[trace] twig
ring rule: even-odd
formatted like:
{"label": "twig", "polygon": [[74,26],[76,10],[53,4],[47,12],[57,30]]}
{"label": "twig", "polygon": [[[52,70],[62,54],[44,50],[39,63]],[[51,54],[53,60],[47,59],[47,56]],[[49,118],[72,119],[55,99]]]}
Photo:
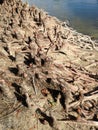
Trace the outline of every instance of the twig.
{"label": "twig", "polygon": [[97,93],[95,94],[94,94],[90,96],[84,96],[83,100],[81,101],[83,102],[88,100],[97,99],[98,97],[98,93]]}
{"label": "twig", "polygon": [[71,125],[71,123],[84,125],[91,126],[98,126],[98,121],[78,121],[68,120],[60,119],[62,120],[58,119],[58,121],[64,121],[64,123],[70,123]]}
{"label": "twig", "polygon": [[98,51],[98,49],[95,45],[95,43],[91,42],[92,46],[94,50]]}
{"label": "twig", "polygon": [[97,99],[98,97],[98,93],[95,94],[90,96],[84,96],[82,100],[81,101],[77,101],[70,104],[69,107],[69,108],[72,107],[77,106],[82,102],[83,104],[83,102],[88,100]]}
{"label": "twig", "polygon": [[32,79],[32,83],[35,94],[37,95],[37,88],[35,84],[35,79],[33,75]]}
{"label": "twig", "polygon": [[13,110],[7,114],[2,116],[1,118],[0,116],[0,120],[1,120],[9,116],[15,112],[15,111],[21,107],[23,106],[21,104]]}

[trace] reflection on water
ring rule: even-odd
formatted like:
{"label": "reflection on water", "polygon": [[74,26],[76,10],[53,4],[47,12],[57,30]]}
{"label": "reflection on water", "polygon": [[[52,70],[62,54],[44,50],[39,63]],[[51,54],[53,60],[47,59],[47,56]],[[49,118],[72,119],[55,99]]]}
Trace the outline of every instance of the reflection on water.
{"label": "reflection on water", "polygon": [[24,0],[22,1],[27,1],[30,5],[34,5],[33,4],[39,7],[39,8],[43,8],[46,11],[50,13],[48,14],[55,16],[64,21],[64,20],[68,19],[69,20],[72,27],[78,31],[84,33],[84,34],[88,34],[98,39],[98,0]]}

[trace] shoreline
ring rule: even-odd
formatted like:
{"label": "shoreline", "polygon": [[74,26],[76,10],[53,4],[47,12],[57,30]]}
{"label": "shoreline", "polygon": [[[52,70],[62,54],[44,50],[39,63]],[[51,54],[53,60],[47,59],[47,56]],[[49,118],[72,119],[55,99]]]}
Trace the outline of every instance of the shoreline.
{"label": "shoreline", "polygon": [[[94,19],[90,20],[92,19],[88,19],[90,18],[87,19],[88,16],[87,15],[86,19],[82,18],[81,19],[81,15],[80,13],[80,17],[79,15],[77,19],[77,17],[74,13],[73,16],[72,16],[70,12],[73,9],[71,8],[77,9],[74,7],[69,6],[68,8],[71,10],[69,12],[67,8],[67,2],[68,3],[70,2],[66,1],[63,3],[66,5],[65,8],[61,2],[61,6],[60,3],[60,1],[57,1],[57,3],[54,3],[56,2],[52,0],[49,5],[46,4],[48,3],[47,2],[43,0],[41,3],[40,0],[36,1],[29,1],[31,0],[27,1],[31,7],[32,5],[37,6],[41,9],[41,8],[50,13],[48,13],[48,14],[54,17],[55,16],[62,21],[64,21],[69,20],[70,22],[70,26],[74,28],[76,30],[78,31],[76,32],[84,33],[82,34],[89,35],[91,37],[92,37],[93,40],[98,40],[97,35],[97,24],[96,27],[94,26],[96,23],[94,25]],[[57,4],[57,5],[59,8],[59,13],[57,9],[52,6],[53,4]],[[94,15],[89,11],[88,10],[86,11],[90,13],[89,14],[90,16]],[[76,3],[73,2],[74,6],[76,5]],[[77,3],[78,5],[79,3],[79,1],[77,1]],[[85,11],[81,11],[81,13],[84,12]],[[84,18],[85,16],[87,14],[84,14]],[[72,5],[72,2],[69,3]],[[80,7],[78,8],[82,8],[84,7]],[[48,6],[45,6],[43,5],[47,5]],[[93,20],[93,24],[92,21],[92,20]],[[64,12],[65,9],[65,13]],[[65,14],[65,16],[63,15]],[[89,2],[88,3],[89,5]],[[51,6],[51,9],[50,7]],[[59,15],[60,14],[62,15]],[[91,13],[91,15],[90,14]]]}
{"label": "shoreline", "polygon": [[[34,6],[30,7],[27,3],[24,3],[20,0],[5,0],[0,6],[0,71],[0,107],[1,105],[0,114],[0,130],[40,130],[53,130],[73,130],[73,127],[77,129],[83,130],[88,130],[92,128],[92,127],[96,130],[97,126],[97,122],[98,116],[97,110],[98,96],[97,97],[98,89],[98,49],[98,45],[96,41],[91,40],[91,37],[78,32],[72,28],[68,26],[66,22],[63,22],[56,18],[49,15],[41,9]],[[76,126],[73,126],[73,120],[74,122]],[[88,125],[90,121],[92,124]]]}
{"label": "shoreline", "polygon": [[[83,33],[79,32],[75,29],[73,27],[71,27],[70,22],[67,19],[65,21],[63,21],[57,18],[56,16],[51,16],[51,15],[49,15],[49,13],[43,9],[45,9],[37,8],[37,6],[36,5],[33,5],[31,6],[29,4],[28,2],[23,2],[25,4],[25,3],[28,4],[28,6],[32,7],[33,6],[39,10],[43,11],[44,12],[47,14],[49,17],[53,18],[54,20],[58,21],[59,24],[61,24],[63,27],[65,27],[65,30],[67,28],[69,28],[73,33],[76,33],[76,35],[80,35],[80,37],[84,37],[84,39],[88,39],[88,42],[91,42],[92,45],[91,45],[93,49],[95,49],[96,51],[98,51],[98,49],[97,49],[98,48],[98,45],[97,44],[98,44],[98,39],[96,39],[95,38],[94,39],[92,38],[93,37],[87,34],[83,34]],[[96,44],[97,46],[95,46]],[[97,48],[96,47],[97,47]]]}

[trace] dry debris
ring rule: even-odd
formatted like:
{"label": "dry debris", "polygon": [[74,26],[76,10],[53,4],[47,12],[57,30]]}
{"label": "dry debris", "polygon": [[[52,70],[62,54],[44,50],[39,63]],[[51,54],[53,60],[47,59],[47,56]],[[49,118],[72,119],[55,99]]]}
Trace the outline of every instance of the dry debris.
{"label": "dry debris", "polygon": [[[98,129],[98,43],[92,41],[90,37],[77,32],[67,25],[67,22],[62,22],[55,18],[50,16],[45,12],[33,6],[31,7],[26,3],[24,3],[19,0],[3,0],[0,3],[0,130],[46,130],[64,130],[73,129],[88,130],[94,128],[94,130]],[[80,124],[84,124],[83,128]],[[73,123],[76,125],[73,128]]]}

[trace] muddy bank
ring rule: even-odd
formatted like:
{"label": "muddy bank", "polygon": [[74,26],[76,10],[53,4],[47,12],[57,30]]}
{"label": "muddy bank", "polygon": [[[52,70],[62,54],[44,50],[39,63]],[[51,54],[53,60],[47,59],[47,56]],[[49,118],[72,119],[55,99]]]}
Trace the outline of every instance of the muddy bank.
{"label": "muddy bank", "polygon": [[82,34],[80,34],[68,26],[66,22],[64,23],[55,18],[50,16],[45,12],[33,6],[31,7],[27,4],[23,3],[19,0],[6,0],[0,4],[0,130],[52,130],[65,130],[74,129],[87,130],[91,129],[96,130],[98,127],[98,73],[98,43],[92,41],[90,37]]}

